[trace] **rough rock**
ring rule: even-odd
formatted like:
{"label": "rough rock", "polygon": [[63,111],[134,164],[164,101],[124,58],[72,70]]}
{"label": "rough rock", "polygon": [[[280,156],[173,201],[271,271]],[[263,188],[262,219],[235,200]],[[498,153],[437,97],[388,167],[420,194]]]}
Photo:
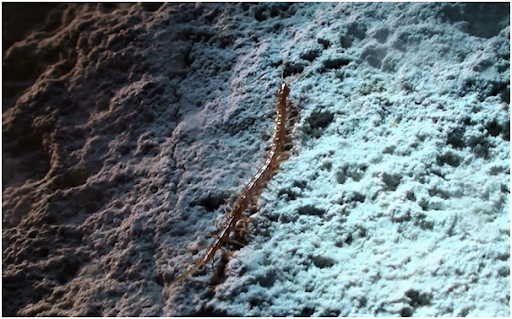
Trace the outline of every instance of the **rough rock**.
{"label": "rough rock", "polygon": [[[57,4],[44,5],[3,3],[2,223],[3,316],[20,316],[510,316],[510,16],[509,3],[275,3]],[[247,244],[223,263],[216,257],[216,275],[208,264],[191,277],[174,285],[169,284],[208,244],[224,214],[264,157],[283,68],[286,79],[303,72],[291,85],[290,101],[301,111],[294,135],[294,151],[265,189],[248,226]]]}

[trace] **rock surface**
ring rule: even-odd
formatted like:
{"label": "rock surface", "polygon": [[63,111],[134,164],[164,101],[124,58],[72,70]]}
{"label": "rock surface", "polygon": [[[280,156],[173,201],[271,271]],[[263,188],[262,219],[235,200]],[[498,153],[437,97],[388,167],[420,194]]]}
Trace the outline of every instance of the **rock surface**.
{"label": "rock surface", "polygon": [[[186,315],[283,316],[510,316],[510,110],[510,45],[509,4],[396,3],[132,4],[4,4],[3,9],[3,205],[2,277],[3,316],[182,316]],[[268,133],[272,128],[282,63],[287,78],[305,71],[291,86],[290,100],[301,110],[294,137],[296,153],[283,163],[262,196],[248,228],[247,246],[235,251],[225,264],[217,263],[217,279],[207,265],[187,280],[169,285],[203,250],[224,212],[264,157]]]}

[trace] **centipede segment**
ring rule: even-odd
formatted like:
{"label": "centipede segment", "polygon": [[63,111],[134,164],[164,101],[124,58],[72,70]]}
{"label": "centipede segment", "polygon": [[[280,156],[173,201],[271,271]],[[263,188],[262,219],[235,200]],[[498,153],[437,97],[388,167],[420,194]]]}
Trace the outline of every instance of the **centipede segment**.
{"label": "centipede segment", "polygon": [[232,234],[234,234],[240,221],[245,218],[244,213],[251,205],[255,207],[259,196],[276,171],[279,165],[284,159],[288,153],[283,151],[286,141],[289,137],[289,133],[291,129],[290,125],[294,125],[296,117],[292,118],[288,118],[287,99],[290,92],[289,84],[298,78],[301,74],[289,81],[285,83],[282,72],[281,79],[281,83],[277,95],[277,108],[273,134],[270,148],[267,153],[263,163],[245,186],[230,210],[227,214],[226,221],[223,223],[214,239],[208,246],[200,258],[194,261],[191,268],[174,279],[171,283],[172,285],[187,278],[209,262],[213,262],[217,252],[230,240]]}

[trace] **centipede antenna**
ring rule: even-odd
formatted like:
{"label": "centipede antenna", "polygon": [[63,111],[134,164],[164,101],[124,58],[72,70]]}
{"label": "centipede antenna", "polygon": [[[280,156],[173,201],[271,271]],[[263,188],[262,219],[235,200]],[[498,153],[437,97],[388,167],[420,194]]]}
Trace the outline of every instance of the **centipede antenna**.
{"label": "centipede antenna", "polygon": [[302,71],[302,72],[295,76],[291,79],[290,80],[285,82],[288,86],[290,84],[299,78],[304,74],[304,71]]}

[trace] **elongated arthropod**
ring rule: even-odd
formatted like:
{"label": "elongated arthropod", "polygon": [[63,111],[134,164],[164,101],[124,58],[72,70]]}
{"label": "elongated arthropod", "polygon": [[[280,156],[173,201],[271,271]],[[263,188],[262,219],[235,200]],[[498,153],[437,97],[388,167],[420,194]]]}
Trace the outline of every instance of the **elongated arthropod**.
{"label": "elongated arthropod", "polygon": [[275,172],[279,164],[283,159],[283,148],[287,134],[287,100],[290,90],[288,85],[299,77],[302,73],[287,82],[284,81],[284,69],[281,75],[281,81],[277,96],[277,112],[271,146],[262,165],[252,177],[250,181],[245,185],[241,193],[235,202],[232,208],[227,214],[227,218],[221,227],[214,240],[210,243],[201,257],[193,262],[193,266],[184,273],[180,275],[171,282],[172,285],[188,277],[208,262],[213,261],[217,251],[230,239],[230,235],[234,232],[237,224],[241,219],[245,210],[247,209],[250,203],[256,204],[255,201]]}

